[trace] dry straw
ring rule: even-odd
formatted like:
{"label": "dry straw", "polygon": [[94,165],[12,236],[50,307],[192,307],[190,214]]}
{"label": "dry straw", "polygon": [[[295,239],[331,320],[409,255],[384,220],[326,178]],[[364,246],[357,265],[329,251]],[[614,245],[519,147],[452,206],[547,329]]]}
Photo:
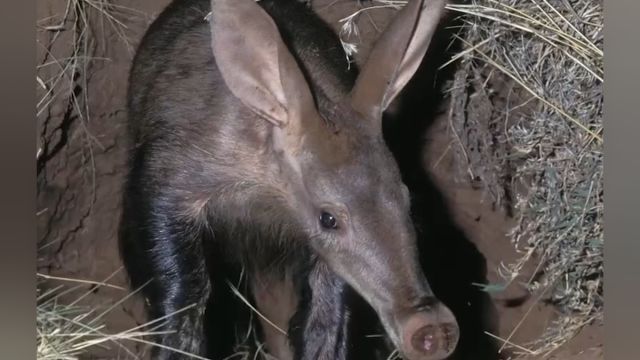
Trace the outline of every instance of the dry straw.
{"label": "dry straw", "polygon": [[[507,284],[520,282],[540,299],[554,304],[561,313],[541,336],[524,345],[529,351],[520,351],[521,355],[545,356],[577,334],[585,325],[602,320],[603,310],[602,291],[603,281],[603,165],[602,161],[603,50],[603,1],[565,0],[482,0],[466,5],[453,5],[449,8],[463,15],[464,27],[459,36],[465,47],[452,92],[452,130],[462,141],[456,152],[459,163],[466,166],[465,171],[478,175],[494,198],[503,203],[510,197],[518,225],[509,234],[521,256],[517,262],[503,265],[501,272]],[[497,81],[491,77],[501,77],[516,85],[511,90],[517,100],[507,99],[481,124],[462,115],[468,108],[454,101],[466,96],[464,88],[486,94]],[[533,274],[524,278],[522,272],[526,263],[534,264]],[[507,337],[507,342],[516,331],[517,327]],[[470,148],[481,143],[475,151]],[[471,128],[483,130],[474,132]]]}
{"label": "dry straw", "polygon": [[[48,286],[40,281],[38,300],[36,311],[36,327],[37,335],[36,339],[38,360],[76,360],[82,358],[97,348],[107,349],[116,359],[139,359],[144,353],[138,353],[126,346],[126,342],[167,348],[188,358],[206,360],[205,358],[161,345],[149,340],[154,335],[171,332],[171,330],[161,331],[166,320],[190,309],[193,305],[188,306],[166,316],[159,318],[120,332],[110,332],[105,322],[105,318],[117,307],[138,293],[140,289],[126,294],[119,300],[108,306],[96,307],[81,306],[82,301],[90,296],[96,288],[103,287],[118,288],[120,287],[107,283],[119,270],[103,281],[91,281],[76,279],[56,278],[38,273],[39,278],[49,280],[63,281],[64,284],[44,290]],[[68,301],[71,295],[81,290],[83,286],[88,284],[92,285],[89,290],[83,292],[72,301]],[[76,283],[81,285],[67,287],[68,283]]]}
{"label": "dry straw", "polygon": [[[160,344],[152,340],[155,335],[173,333],[173,329],[167,329],[167,320],[191,309],[197,304],[192,304],[169,314],[123,331],[114,332],[109,329],[106,322],[112,311],[138,294],[146,284],[132,292],[126,292],[124,288],[108,282],[123,269],[120,268],[102,281],[98,281],[50,276],[45,274],[37,274],[39,280],[36,314],[37,318],[36,328],[37,360],[77,360],[92,354],[96,348],[107,350],[111,359],[137,359],[144,358],[151,347],[164,348],[182,356],[186,359],[210,360],[204,357]],[[235,352],[227,359],[274,359],[264,351],[264,344],[259,341],[255,327],[249,326],[244,334],[236,334],[238,341]],[[97,307],[80,305],[99,288],[108,288],[122,290],[123,296],[111,304]],[[242,294],[238,289],[240,284],[235,285],[227,282],[233,292],[253,313],[263,318],[280,332],[285,333],[258,311]],[[138,350],[134,350],[128,345],[132,343],[144,345]],[[52,281],[63,284],[52,287]],[[88,291],[81,290],[89,285]],[[79,293],[75,298],[71,295]]]}

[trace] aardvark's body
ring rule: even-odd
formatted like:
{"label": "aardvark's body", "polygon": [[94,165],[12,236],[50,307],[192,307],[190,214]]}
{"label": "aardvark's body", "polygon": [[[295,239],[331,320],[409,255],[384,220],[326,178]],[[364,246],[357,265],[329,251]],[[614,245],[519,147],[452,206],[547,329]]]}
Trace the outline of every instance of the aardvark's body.
{"label": "aardvark's body", "polygon": [[164,317],[191,305],[168,319],[162,330],[176,332],[157,335],[156,341],[163,346],[153,351],[156,359],[180,359],[185,351],[201,356],[226,356],[232,350],[215,345],[215,336],[229,327],[221,321],[205,323],[205,310],[226,318],[218,297],[226,292],[227,269],[242,267],[250,285],[250,294],[259,311],[289,334],[285,337],[266,321],[260,322],[268,351],[282,359],[345,359],[349,354],[349,311],[343,297],[346,289],[350,287],[376,311],[389,339],[407,359],[441,359],[451,353],[458,339],[458,327],[451,312],[436,300],[417,262],[415,233],[409,215],[409,196],[392,156],[382,139],[381,114],[412,76],[425,53],[444,7],[444,0],[410,1],[386,30],[360,73],[349,70],[338,38],[303,3],[292,0],[175,0],[150,27],[140,46],[131,71],[128,107],[132,140],[131,167],[125,191],[121,231],[122,256],[134,287],[142,286],[151,318]]}

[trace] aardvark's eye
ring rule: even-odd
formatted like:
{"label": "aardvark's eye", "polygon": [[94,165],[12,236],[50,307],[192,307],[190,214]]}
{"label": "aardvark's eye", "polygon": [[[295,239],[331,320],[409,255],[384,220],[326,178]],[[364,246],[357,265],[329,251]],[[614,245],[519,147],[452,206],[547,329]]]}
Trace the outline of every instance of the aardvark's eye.
{"label": "aardvark's eye", "polygon": [[337,229],[338,225],[338,223],[336,217],[329,213],[323,211],[320,216],[320,223],[323,228],[328,229]]}

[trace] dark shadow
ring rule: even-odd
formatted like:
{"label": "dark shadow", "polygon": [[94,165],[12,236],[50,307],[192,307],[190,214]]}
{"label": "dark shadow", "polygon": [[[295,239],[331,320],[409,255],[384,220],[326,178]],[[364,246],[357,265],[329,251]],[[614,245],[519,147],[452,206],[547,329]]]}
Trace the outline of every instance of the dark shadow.
{"label": "dark shadow", "polygon": [[495,333],[497,325],[497,315],[489,295],[478,288],[474,283],[486,284],[486,262],[483,256],[454,222],[441,192],[436,186],[425,169],[422,155],[424,151],[424,135],[436,119],[444,99],[443,84],[454,76],[455,66],[450,66],[438,71],[440,66],[459,50],[457,44],[451,43],[452,35],[456,28],[455,19],[451,18],[443,22],[442,27],[417,73],[402,93],[393,115],[385,115],[384,126],[385,138],[399,165],[405,183],[412,192],[412,213],[418,233],[421,262],[434,292],[455,314],[461,328],[461,336],[458,348],[452,359],[499,359],[496,343],[484,331]]}

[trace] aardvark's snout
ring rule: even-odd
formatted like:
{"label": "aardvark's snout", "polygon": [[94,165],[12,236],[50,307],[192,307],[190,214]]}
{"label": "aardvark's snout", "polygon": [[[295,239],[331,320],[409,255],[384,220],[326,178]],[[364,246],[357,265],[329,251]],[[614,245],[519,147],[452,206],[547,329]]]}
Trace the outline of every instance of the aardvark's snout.
{"label": "aardvark's snout", "polygon": [[407,315],[404,321],[400,322],[400,350],[407,359],[414,360],[439,360],[444,359],[450,355],[456,347],[459,337],[459,330],[458,325],[452,312],[445,306],[438,302],[431,307]]}

